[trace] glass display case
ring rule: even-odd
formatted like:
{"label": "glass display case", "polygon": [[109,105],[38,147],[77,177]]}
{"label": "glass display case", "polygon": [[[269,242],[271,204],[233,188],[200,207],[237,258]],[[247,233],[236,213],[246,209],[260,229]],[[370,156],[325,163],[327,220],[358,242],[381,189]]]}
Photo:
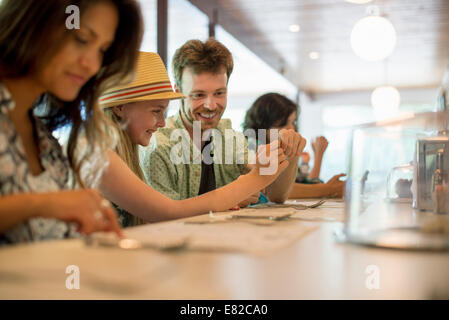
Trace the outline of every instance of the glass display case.
{"label": "glass display case", "polygon": [[418,114],[410,114],[394,120],[374,123],[358,127],[353,130],[345,198],[345,223],[342,229],[336,231],[337,239],[341,241],[367,245],[392,248],[429,250],[436,249],[449,250],[449,215],[444,206],[449,198],[449,187],[447,179],[443,179],[449,172],[449,140],[447,133],[449,118],[449,111],[441,111]]}

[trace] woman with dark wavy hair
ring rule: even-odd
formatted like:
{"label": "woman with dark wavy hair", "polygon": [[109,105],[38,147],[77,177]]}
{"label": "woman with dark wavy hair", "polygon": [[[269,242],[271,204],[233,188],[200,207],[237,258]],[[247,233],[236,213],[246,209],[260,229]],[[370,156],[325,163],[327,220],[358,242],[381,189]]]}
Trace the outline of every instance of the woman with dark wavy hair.
{"label": "woman with dark wavy hair", "polygon": [[[96,190],[90,189],[71,190],[75,184],[86,186],[80,170],[84,164],[89,164],[88,155],[103,154],[112,141],[105,130],[107,121],[97,103],[98,98],[105,89],[127,77],[133,72],[142,36],[143,24],[139,5],[133,0],[52,0],[40,1],[18,0],[3,0],[0,6],[0,222],[0,243],[5,243],[67,237],[78,234],[76,228],[67,222],[78,222],[78,231],[85,233],[101,230],[113,230],[120,234],[115,212]],[[52,135],[53,130],[67,124],[71,126],[66,157],[58,142]],[[66,20],[71,17],[66,8],[76,5],[80,13],[80,29],[70,29],[66,28]],[[77,149],[83,150],[85,156],[81,156]],[[84,142],[80,148],[80,141]]]}
{"label": "woman with dark wavy hair", "polygon": [[[251,129],[255,130],[257,140],[258,129],[272,130],[291,129],[297,130],[297,118],[299,111],[298,105],[283,95],[276,93],[267,93],[257,98],[245,115],[243,130]],[[290,199],[324,197],[342,197],[344,189],[344,183],[338,179],[345,174],[334,175],[327,183],[306,184],[304,183],[295,183],[289,196]],[[312,145],[315,152],[315,164],[309,177],[316,179],[318,178],[323,154],[327,146],[327,140],[323,137],[318,137]],[[266,136],[269,142],[270,133],[267,133]]]}

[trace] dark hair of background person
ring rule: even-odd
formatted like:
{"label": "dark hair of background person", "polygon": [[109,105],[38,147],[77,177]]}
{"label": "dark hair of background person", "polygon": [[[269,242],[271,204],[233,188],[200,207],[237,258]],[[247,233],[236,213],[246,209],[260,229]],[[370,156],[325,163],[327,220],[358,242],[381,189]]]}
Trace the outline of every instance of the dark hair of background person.
{"label": "dark hair of background person", "polygon": [[104,90],[119,83],[124,79],[129,79],[134,70],[143,33],[143,22],[140,6],[136,0],[49,0],[41,1],[19,0],[3,0],[0,6],[0,79],[22,77],[33,73],[43,67],[71,36],[75,36],[75,30],[66,29],[66,20],[69,16],[65,9],[71,5],[76,5],[80,9],[81,25],[83,14],[89,7],[102,2],[110,2],[116,6],[119,17],[119,22],[114,41],[110,47],[105,53],[102,65],[98,73],[87,82],[81,89],[77,97],[72,101],[63,101],[49,93],[45,93],[35,102],[34,107],[45,105],[45,113],[42,117],[50,130],[69,124],[71,128],[68,146],[68,154],[70,163],[75,172],[76,179],[83,187],[79,172],[83,159],[77,159],[75,153],[79,133],[84,129],[89,146],[105,144],[109,140],[105,130],[106,119],[98,104],[98,99]]}
{"label": "dark hair of background person", "polygon": [[243,125],[242,124],[243,130],[252,129],[256,130],[256,139],[258,139],[257,132],[258,129],[269,129],[275,127],[282,127],[286,125],[289,117],[293,112],[299,113],[299,106],[291,100],[284,96],[277,93],[267,93],[257,98],[250,108],[246,113]]}

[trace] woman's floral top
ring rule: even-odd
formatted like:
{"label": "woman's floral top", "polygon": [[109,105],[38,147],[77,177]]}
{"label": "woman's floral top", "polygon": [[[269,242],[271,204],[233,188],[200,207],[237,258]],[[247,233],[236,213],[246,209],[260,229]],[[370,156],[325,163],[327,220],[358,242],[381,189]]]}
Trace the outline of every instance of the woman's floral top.
{"label": "woman's floral top", "polygon": [[[70,189],[69,177],[71,173],[70,164],[59,143],[52,135],[42,120],[30,113],[31,118],[35,125],[40,153],[40,161],[45,171],[35,177],[30,171],[24,147],[20,138],[9,116],[9,112],[14,108],[15,104],[9,92],[4,85],[0,82],[0,195],[3,196],[21,193],[38,193],[51,192]],[[0,244],[34,241],[80,236],[75,230],[75,226],[55,219],[39,218],[32,218],[26,222],[16,226],[0,235]]]}

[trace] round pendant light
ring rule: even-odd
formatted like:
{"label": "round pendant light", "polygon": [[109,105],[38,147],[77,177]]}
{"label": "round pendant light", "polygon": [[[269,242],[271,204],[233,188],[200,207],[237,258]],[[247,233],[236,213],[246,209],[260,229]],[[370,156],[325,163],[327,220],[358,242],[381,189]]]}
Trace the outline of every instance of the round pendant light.
{"label": "round pendant light", "polygon": [[374,112],[376,119],[383,119],[395,116],[398,111],[400,103],[400,93],[395,87],[391,86],[380,86],[373,91],[371,95],[371,103],[374,109]]}
{"label": "round pendant light", "polygon": [[363,4],[371,2],[373,0],[344,0],[347,2],[357,4]]}
{"label": "round pendant light", "polygon": [[394,50],[397,38],[395,28],[389,20],[380,16],[366,16],[358,21],[354,26],[351,33],[351,45],[355,54],[365,61],[379,61],[384,59],[390,55]]}

